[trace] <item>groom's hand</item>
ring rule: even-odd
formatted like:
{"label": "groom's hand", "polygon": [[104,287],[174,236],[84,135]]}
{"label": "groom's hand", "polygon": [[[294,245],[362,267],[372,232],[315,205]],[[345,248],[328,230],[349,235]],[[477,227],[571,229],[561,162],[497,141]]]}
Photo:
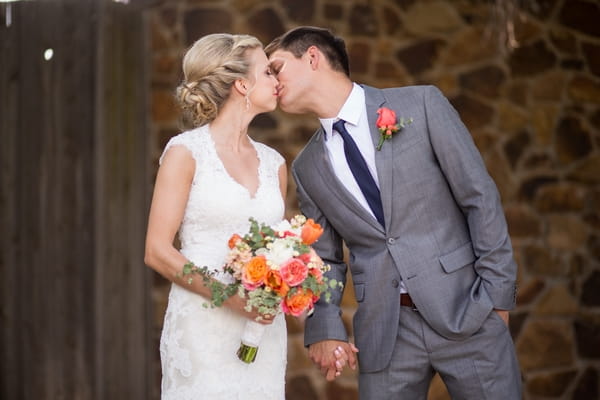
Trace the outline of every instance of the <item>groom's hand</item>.
{"label": "groom's hand", "polygon": [[509,312],[505,310],[503,310],[495,309],[494,311],[498,314],[507,326],[509,325]]}
{"label": "groom's hand", "polygon": [[347,360],[348,364],[352,369],[356,369],[356,358],[355,353],[359,351],[353,345],[343,341],[333,340],[326,340],[311,344],[309,347],[309,357],[320,369],[322,373],[328,381],[334,380],[336,376],[339,376],[338,370],[338,366],[344,367],[339,362],[336,356],[336,349],[338,354],[343,353]]}

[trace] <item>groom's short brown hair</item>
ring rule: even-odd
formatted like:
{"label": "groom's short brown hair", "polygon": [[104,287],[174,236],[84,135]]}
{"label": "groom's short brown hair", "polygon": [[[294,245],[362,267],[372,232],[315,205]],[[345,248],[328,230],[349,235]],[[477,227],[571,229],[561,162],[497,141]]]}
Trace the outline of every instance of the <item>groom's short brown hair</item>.
{"label": "groom's short brown hair", "polygon": [[275,39],[265,47],[265,51],[268,57],[274,52],[279,49],[291,52],[297,58],[301,57],[307,50],[311,46],[316,46],[324,54],[332,68],[337,71],[343,72],[349,77],[349,63],[344,40],[334,35],[330,30],[322,28],[307,26],[303,26],[291,30]]}

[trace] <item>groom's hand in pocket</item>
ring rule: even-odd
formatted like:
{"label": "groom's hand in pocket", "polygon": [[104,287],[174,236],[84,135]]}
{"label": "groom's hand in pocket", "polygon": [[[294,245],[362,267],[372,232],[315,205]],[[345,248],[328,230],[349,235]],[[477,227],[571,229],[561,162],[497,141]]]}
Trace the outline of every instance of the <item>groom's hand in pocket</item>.
{"label": "groom's hand in pocket", "polygon": [[505,310],[503,310],[495,309],[494,311],[500,316],[504,323],[508,326],[509,324],[509,312]]}

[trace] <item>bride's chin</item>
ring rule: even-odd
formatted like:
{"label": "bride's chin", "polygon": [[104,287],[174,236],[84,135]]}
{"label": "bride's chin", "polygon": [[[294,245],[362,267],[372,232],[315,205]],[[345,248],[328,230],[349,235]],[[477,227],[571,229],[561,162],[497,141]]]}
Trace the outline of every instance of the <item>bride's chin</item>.
{"label": "bride's chin", "polygon": [[259,114],[271,112],[275,111],[275,110],[277,107],[277,102],[276,102],[273,104],[266,105],[257,113]]}
{"label": "bride's chin", "polygon": [[273,111],[277,108],[278,104],[278,103],[277,99],[275,99],[272,104],[269,110],[269,111]]}
{"label": "bride's chin", "polygon": [[282,103],[280,100],[279,104],[279,108],[283,111],[285,112],[295,114],[293,113],[298,113],[298,112],[295,107],[288,103]]}

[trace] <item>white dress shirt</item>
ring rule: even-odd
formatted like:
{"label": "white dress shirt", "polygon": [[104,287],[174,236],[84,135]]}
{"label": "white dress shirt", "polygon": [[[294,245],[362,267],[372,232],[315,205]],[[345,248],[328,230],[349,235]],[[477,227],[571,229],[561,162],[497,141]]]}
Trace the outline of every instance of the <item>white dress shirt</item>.
{"label": "white dress shirt", "polygon": [[320,119],[320,122],[325,132],[325,144],[335,174],[344,186],[369,213],[375,217],[351,171],[346,159],[344,151],[344,142],[341,136],[337,131],[333,131],[333,125],[338,119],[342,119],[346,121],[345,126],[349,134],[354,140],[366,163],[370,172],[379,188],[379,184],[375,162],[375,149],[372,140],[368,124],[364,91],[360,86],[354,83],[353,88],[348,98],[335,118],[330,118]]}

